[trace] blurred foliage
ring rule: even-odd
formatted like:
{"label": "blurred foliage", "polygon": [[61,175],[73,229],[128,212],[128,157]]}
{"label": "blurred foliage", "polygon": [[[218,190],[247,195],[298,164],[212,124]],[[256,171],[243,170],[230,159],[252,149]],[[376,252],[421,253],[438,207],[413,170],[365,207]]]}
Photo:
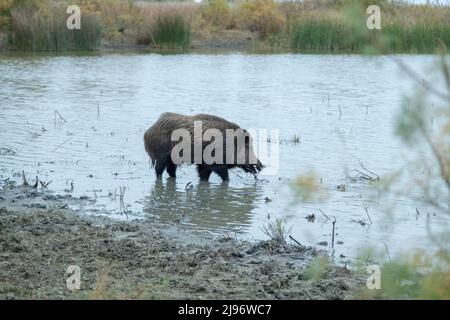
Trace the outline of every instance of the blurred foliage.
{"label": "blurred foliage", "polygon": [[296,195],[297,200],[304,202],[321,202],[326,200],[328,196],[327,189],[322,185],[321,178],[320,180],[312,170],[302,175],[300,175],[293,181],[292,185]]}
{"label": "blurred foliage", "polygon": [[385,263],[381,267],[381,290],[370,290],[364,287],[358,292],[357,297],[365,299],[441,299],[445,300],[450,299],[450,275],[449,262],[447,253],[439,253],[432,255],[426,252],[419,250]]}
{"label": "blurred foliage", "polygon": [[131,299],[136,300],[153,299],[166,299],[168,298],[164,293],[169,286],[169,279],[162,274],[160,278],[150,279],[150,283],[142,284],[138,286],[127,286],[119,285],[115,280],[114,267],[109,260],[102,259],[96,259],[96,277],[94,289],[80,294],[80,299],[89,300],[127,300]]}
{"label": "blurred foliage", "polygon": [[[413,95],[405,96],[395,123],[396,134],[410,147],[411,154],[415,159],[407,163],[402,169],[383,179],[381,185],[386,196],[406,197],[438,214],[440,218],[448,221],[450,217],[450,132],[449,128],[450,118],[450,69],[448,65],[449,57],[446,52],[445,45],[441,40],[437,58],[435,72],[430,72],[426,79],[397,58],[393,57],[406,76],[415,81],[416,85]],[[404,252],[402,256],[395,257],[382,265],[381,274],[381,290],[374,290],[362,289],[359,297],[365,298],[412,299],[450,299],[450,233],[448,229],[448,224],[440,223],[443,230],[433,231],[430,222],[430,215],[428,215],[426,224],[428,235],[428,239],[431,244],[427,251],[417,250],[410,252]],[[387,53],[387,46],[377,39],[373,42],[376,49],[383,53]],[[372,263],[366,258],[366,265]],[[383,259],[379,254],[378,258]]]}
{"label": "blurred foliage", "polygon": [[302,280],[318,280],[327,278],[328,275],[331,269],[331,264],[329,258],[326,256],[318,256],[309,263],[302,274],[301,277]]}

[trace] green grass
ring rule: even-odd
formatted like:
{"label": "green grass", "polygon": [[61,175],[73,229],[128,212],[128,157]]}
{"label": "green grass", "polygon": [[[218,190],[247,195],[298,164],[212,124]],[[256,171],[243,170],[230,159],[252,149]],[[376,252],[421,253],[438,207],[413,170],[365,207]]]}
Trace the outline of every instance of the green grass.
{"label": "green grass", "polygon": [[448,48],[450,45],[450,27],[446,26],[436,25],[431,22],[423,21],[410,26],[405,26],[398,23],[394,23],[385,27],[382,34],[386,39],[387,46],[394,52],[403,52],[407,51],[420,52],[427,52],[434,51],[435,48],[438,47],[441,40]]}
{"label": "green grass", "polygon": [[353,52],[362,50],[367,43],[364,39],[357,36],[354,32],[350,23],[323,18],[311,18],[298,22],[294,29],[291,44],[291,48],[299,50],[324,51],[328,52],[341,51],[351,51]]}

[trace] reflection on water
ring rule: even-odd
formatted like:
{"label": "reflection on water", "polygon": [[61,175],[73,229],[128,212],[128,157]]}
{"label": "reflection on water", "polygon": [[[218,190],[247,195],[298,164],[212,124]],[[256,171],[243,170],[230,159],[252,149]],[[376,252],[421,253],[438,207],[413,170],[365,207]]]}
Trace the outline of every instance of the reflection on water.
{"label": "reflection on water", "polygon": [[257,183],[240,187],[234,187],[226,183],[211,184],[207,182],[200,182],[194,186],[193,184],[189,183],[185,186],[178,184],[175,179],[167,179],[164,183],[162,179],[157,179],[149,195],[145,196],[143,212],[158,216],[160,220],[165,222],[172,221],[179,221],[182,223],[212,230],[224,230],[239,233],[246,231],[251,224],[253,212],[257,205],[257,201],[262,197],[263,191],[261,187]]}
{"label": "reflection on water", "polygon": [[[266,239],[260,228],[277,217],[287,217],[294,237],[300,242],[310,245],[331,240],[332,221],[320,213],[319,209],[329,217],[336,217],[336,256],[354,257],[359,249],[369,245],[383,248],[386,241],[391,253],[411,247],[427,247],[426,223],[428,214],[417,216],[415,203],[393,196],[382,202],[366,183],[349,181],[346,173],[360,167],[359,160],[372,171],[382,176],[402,167],[408,151],[393,133],[393,124],[404,93],[410,92],[411,84],[388,57],[372,57],[353,55],[311,55],[289,54],[269,55],[225,54],[187,54],[173,55],[143,54],[88,55],[82,56],[12,55],[0,56],[0,178],[19,178],[23,169],[27,175],[51,182],[50,188],[60,193],[70,192],[75,196],[86,195],[97,199],[97,207],[107,210],[119,218],[147,217],[170,221],[178,220],[185,225],[208,229],[213,232],[232,231],[249,238]],[[195,167],[182,167],[177,171],[178,179],[157,181],[143,145],[143,133],[165,111],[188,114],[209,113],[224,117],[248,129],[280,129],[280,167],[277,176],[267,176],[255,183],[253,177],[236,170],[231,172],[229,184],[222,184],[218,177],[213,176],[208,184],[199,183]],[[328,197],[325,203],[308,203],[295,201],[290,183],[296,176],[312,169],[321,180]],[[404,56],[405,61],[422,74],[427,75],[431,56]],[[386,218],[384,207],[393,203],[396,207],[396,225]],[[440,223],[430,210],[419,208],[421,212],[428,212],[432,223]],[[294,136],[299,137],[299,143],[288,143]],[[335,187],[345,183],[345,193]],[[373,222],[367,221],[366,206]],[[305,218],[314,214],[314,221]]]}

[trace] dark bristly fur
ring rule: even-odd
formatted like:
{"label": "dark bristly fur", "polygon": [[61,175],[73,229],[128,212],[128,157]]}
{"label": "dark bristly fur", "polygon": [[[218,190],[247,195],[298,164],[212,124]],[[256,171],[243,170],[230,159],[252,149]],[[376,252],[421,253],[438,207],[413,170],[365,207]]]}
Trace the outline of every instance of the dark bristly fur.
{"label": "dark bristly fur", "polygon": [[[226,129],[241,129],[238,125],[216,116],[204,114],[200,114],[189,116],[168,112],[162,114],[159,118],[156,123],[147,130],[144,135],[145,148],[151,159],[154,166],[157,177],[161,177],[164,170],[172,177],[176,177],[176,171],[177,165],[172,162],[171,155],[172,148],[180,141],[171,141],[172,132],[177,129],[185,129],[189,131],[193,140],[194,134],[194,121],[201,121],[203,133],[208,129],[216,129],[222,132],[224,144],[224,158],[226,147]],[[249,173],[255,174],[262,170],[263,166],[258,159],[256,164],[248,163],[249,155],[253,150],[250,145],[252,140],[245,139],[245,144],[246,158],[245,164],[236,164],[236,156],[234,164],[211,164],[201,163],[197,164],[198,173],[201,180],[208,180],[212,172],[216,173],[224,180],[228,180],[228,170],[235,167],[238,167]],[[203,142],[202,149],[210,142]],[[193,156],[193,142],[192,140],[191,148]],[[244,130],[245,134],[249,134]]]}

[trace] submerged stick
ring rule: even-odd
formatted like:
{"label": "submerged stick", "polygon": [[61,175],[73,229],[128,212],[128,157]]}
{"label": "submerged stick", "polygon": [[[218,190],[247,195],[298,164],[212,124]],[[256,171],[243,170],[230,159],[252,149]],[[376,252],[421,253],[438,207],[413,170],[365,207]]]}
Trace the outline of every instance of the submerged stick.
{"label": "submerged stick", "polygon": [[392,262],[388,248],[387,244],[386,243],[385,241],[384,244],[388,257],[390,262]]}
{"label": "submerged stick", "polygon": [[322,215],[328,220],[330,219],[321,209],[317,209],[319,210],[319,213],[320,211]]}
{"label": "submerged stick", "polygon": [[67,142],[73,138],[71,137],[67,139],[62,143],[56,147],[53,151],[54,152],[62,146]]}
{"label": "submerged stick", "polygon": [[41,185],[42,188],[47,188],[47,187],[51,182],[52,184],[52,180],[48,182],[43,181],[39,181]]}
{"label": "submerged stick", "polygon": [[336,218],[334,218],[334,220],[332,224],[332,248],[334,248],[335,231]]}
{"label": "submerged stick", "polygon": [[28,186],[28,184],[25,173],[24,174],[24,170],[22,170],[22,174],[23,184],[24,186]]}
{"label": "submerged stick", "polygon": [[378,181],[380,179],[379,175],[378,175],[372,171],[367,169],[364,165],[360,158],[355,157],[358,161],[362,169],[371,174],[375,176]]}
{"label": "submerged stick", "polygon": [[363,202],[363,207],[370,222],[371,225],[373,223],[371,218],[369,214],[367,204]]}
{"label": "submerged stick", "polygon": [[55,125],[56,123],[56,115],[58,115],[60,119],[62,119],[65,123],[69,123],[68,122],[56,109],[55,112]]}
{"label": "submerged stick", "polygon": [[39,179],[37,175],[36,178],[36,180],[34,186],[33,184],[33,188],[37,188],[39,183]]}

